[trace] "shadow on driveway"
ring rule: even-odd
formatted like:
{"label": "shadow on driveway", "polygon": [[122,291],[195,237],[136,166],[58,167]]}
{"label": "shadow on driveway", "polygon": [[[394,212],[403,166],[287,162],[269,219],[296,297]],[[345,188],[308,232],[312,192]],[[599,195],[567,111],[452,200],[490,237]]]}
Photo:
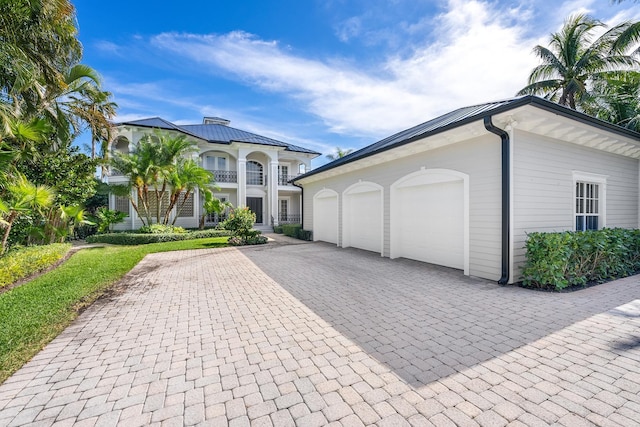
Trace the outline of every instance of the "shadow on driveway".
{"label": "shadow on driveway", "polygon": [[[640,298],[640,282],[633,278],[601,285],[576,292],[559,294],[533,291],[515,287],[502,287],[493,282],[466,277],[459,271],[403,259],[391,260],[370,252],[354,249],[341,249],[329,244],[315,243],[303,245],[273,245],[243,249],[244,254],[281,286],[333,327],[414,387],[419,387],[504,354],[536,341],[577,322]],[[620,351],[639,344],[635,340],[620,343]]]}

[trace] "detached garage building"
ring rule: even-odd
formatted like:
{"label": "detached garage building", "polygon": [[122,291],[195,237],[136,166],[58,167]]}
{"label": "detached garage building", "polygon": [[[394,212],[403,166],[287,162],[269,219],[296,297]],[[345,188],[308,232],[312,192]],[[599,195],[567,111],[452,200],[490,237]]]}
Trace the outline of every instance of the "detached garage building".
{"label": "detached garage building", "polygon": [[402,257],[464,270],[464,274],[509,283],[518,282],[525,257],[524,246],[527,232],[599,229],[605,227],[638,228],[640,134],[622,128],[534,96],[518,98],[462,108],[394,135],[296,178],[294,182],[303,188],[303,228],[313,230],[314,240],[329,242],[342,247],[354,247],[376,252],[391,258]]}

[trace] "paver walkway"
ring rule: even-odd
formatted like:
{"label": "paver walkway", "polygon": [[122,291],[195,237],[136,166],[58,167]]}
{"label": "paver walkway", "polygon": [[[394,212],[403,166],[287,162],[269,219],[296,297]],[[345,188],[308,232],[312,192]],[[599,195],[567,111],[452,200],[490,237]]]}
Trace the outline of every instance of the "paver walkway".
{"label": "paver walkway", "polygon": [[640,425],[640,279],[629,278],[574,293],[556,294],[529,291],[464,277],[458,272],[411,261],[383,259],[371,253],[319,243],[291,245],[282,242],[263,246],[163,253],[147,256],[127,277],[121,293],[98,301],[28,364],[0,386],[0,426],[33,425],[104,425],[319,426],[323,425],[436,426]]}

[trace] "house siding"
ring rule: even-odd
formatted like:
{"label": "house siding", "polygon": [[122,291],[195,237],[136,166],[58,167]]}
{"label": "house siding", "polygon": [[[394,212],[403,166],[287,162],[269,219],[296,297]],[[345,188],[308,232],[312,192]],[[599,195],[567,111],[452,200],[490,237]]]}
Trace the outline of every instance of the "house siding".
{"label": "house siding", "polygon": [[606,189],[606,226],[610,228],[615,227],[634,228],[638,227],[638,179],[639,175],[638,160],[609,153],[516,130],[513,138],[514,232],[514,269],[512,277],[515,282],[521,280],[521,273],[525,258],[526,234],[532,232],[550,232],[574,230],[574,204],[573,171],[587,172],[607,176]]}
{"label": "house siding", "polygon": [[469,174],[469,275],[495,280],[500,277],[501,255],[501,174],[500,161],[501,157],[500,140],[494,135],[489,134],[479,137],[437,149],[394,159],[383,164],[304,184],[304,229],[313,230],[313,198],[315,194],[325,188],[336,191],[339,195],[339,214],[338,245],[342,246],[343,191],[360,180],[374,183],[383,187],[383,255],[388,257],[390,253],[390,186],[397,180],[424,167],[428,169],[449,169]]}

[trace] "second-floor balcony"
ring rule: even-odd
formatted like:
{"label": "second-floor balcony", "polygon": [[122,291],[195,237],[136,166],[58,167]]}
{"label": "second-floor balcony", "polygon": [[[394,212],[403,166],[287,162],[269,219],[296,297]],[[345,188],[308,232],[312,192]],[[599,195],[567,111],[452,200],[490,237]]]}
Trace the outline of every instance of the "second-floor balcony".
{"label": "second-floor balcony", "polygon": [[215,170],[211,171],[214,175],[214,179],[216,183],[238,183],[237,176],[237,171]]}
{"label": "second-floor balcony", "polygon": [[297,177],[299,175],[293,175],[279,174],[278,177],[278,185],[292,185],[289,181]]}

